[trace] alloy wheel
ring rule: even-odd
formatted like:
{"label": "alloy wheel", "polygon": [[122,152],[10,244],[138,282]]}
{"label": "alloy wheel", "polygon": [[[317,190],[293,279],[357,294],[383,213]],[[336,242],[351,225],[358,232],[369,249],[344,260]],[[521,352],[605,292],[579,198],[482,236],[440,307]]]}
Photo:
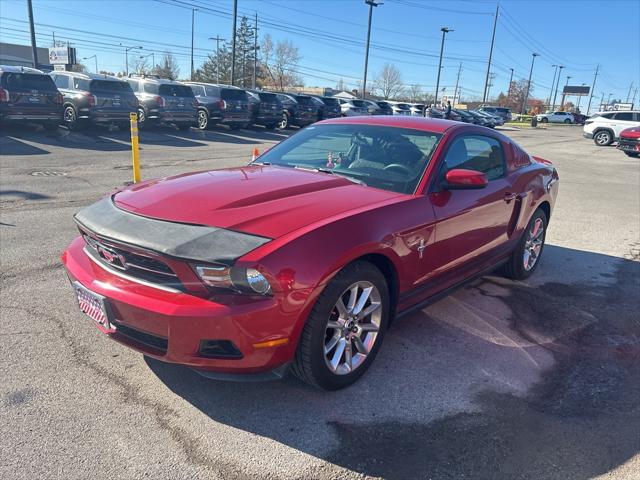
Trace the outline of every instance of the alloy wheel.
{"label": "alloy wheel", "polygon": [[532,226],[528,231],[523,253],[523,266],[526,271],[530,271],[535,265],[538,259],[542,249],[544,238],[544,221],[540,218],[536,218]]}
{"label": "alloy wheel", "polygon": [[206,129],[208,122],[207,113],[203,110],[199,110],[198,113],[197,121],[198,125],[198,128],[203,130]]}
{"label": "alloy wheel", "polygon": [[610,137],[609,133],[605,132],[600,132],[596,134],[595,139],[597,144],[605,146],[609,144],[610,142]]}
{"label": "alloy wheel", "polygon": [[67,125],[71,125],[75,124],[76,120],[76,114],[74,108],[69,106],[65,109],[64,114],[64,121]]}
{"label": "alloy wheel", "polygon": [[326,326],[323,350],[326,364],[330,371],[338,375],[345,375],[352,372],[362,365],[373,348],[378,336],[382,320],[381,295],[376,286],[367,281],[360,281],[353,284],[342,293],[332,310]]}

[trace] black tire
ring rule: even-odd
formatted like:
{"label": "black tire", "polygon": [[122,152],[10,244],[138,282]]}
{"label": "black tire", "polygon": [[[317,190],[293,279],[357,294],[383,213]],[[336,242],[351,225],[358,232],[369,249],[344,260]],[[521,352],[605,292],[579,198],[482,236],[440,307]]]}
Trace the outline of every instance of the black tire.
{"label": "black tire", "polygon": [[541,123],[548,123],[549,121],[547,117],[543,117],[541,120]]}
{"label": "black tire", "polygon": [[142,130],[146,128],[149,128],[150,124],[146,117],[146,113],[144,109],[142,108],[138,108],[138,127],[141,131]]}
{"label": "black tire", "polygon": [[[302,381],[311,385],[327,390],[336,390],[349,386],[358,380],[366,371],[373,361],[382,343],[389,320],[390,310],[390,299],[386,282],[382,273],[373,265],[364,261],[357,261],[347,266],[335,276],[320,295],[310,313],[300,337],[294,360],[291,367],[292,372]],[[380,295],[381,314],[380,325],[377,336],[371,349],[362,363],[349,373],[339,374],[332,371],[327,364],[324,351],[327,325],[336,304],[340,297],[353,283],[366,281],[375,286]]]}
{"label": "black tire", "polygon": [[614,139],[612,132],[608,130],[599,130],[594,133],[593,137],[594,143],[598,146],[610,146]]}
{"label": "black tire", "polygon": [[[532,216],[520,240],[503,268],[503,274],[507,277],[516,280],[521,280],[527,278],[533,273],[540,263],[540,258],[544,250],[548,220],[545,212],[541,209],[537,209]],[[529,239],[529,235],[537,219],[541,219],[543,228],[542,237],[542,242],[540,250],[533,265],[530,269],[525,268],[524,263],[524,257],[526,245]]]}
{"label": "black tire", "polygon": [[290,117],[288,113],[284,112],[283,115],[282,119],[279,123],[279,128],[283,130],[290,128]]}
{"label": "black tire", "polygon": [[67,105],[64,110],[63,115],[63,122],[66,127],[71,131],[75,131],[81,129],[83,125],[81,123],[77,117],[77,113],[75,108],[71,105]]}
{"label": "black tire", "polygon": [[628,156],[631,157],[636,158],[640,157],[640,153],[636,152],[632,152],[627,151],[623,152]]}
{"label": "black tire", "polygon": [[197,128],[201,130],[205,130],[209,128],[209,116],[206,110],[202,109],[199,109],[197,113]]}
{"label": "black tire", "polygon": [[566,124],[570,124],[572,123],[570,119],[569,120],[568,118],[564,120],[565,125]]}

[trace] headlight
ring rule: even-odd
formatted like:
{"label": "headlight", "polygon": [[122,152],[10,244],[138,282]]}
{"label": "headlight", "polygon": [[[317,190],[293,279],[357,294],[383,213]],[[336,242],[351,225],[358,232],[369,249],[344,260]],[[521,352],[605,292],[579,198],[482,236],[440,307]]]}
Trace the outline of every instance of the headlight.
{"label": "headlight", "polygon": [[241,268],[212,265],[195,265],[194,267],[197,274],[205,284],[215,288],[230,290],[241,293],[268,295],[271,291],[271,286],[265,276],[256,269],[252,268]]}

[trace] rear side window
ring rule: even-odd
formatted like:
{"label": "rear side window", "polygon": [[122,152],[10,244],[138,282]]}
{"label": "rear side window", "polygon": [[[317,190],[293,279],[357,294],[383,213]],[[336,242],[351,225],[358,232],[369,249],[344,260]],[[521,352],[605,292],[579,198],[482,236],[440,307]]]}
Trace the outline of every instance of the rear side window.
{"label": "rear side window", "polygon": [[65,89],[69,88],[69,77],[65,75],[57,75],[55,78],[55,85],[59,88],[61,88]]}
{"label": "rear side window", "polygon": [[631,112],[617,112],[613,118],[616,120],[629,121],[633,121],[633,113]]}
{"label": "rear side window", "polygon": [[76,89],[77,90],[82,90],[89,91],[90,89],[90,81],[85,79],[71,77],[70,80],[71,80],[72,88]]}
{"label": "rear side window", "polygon": [[189,85],[189,87],[192,91],[195,96],[205,96],[206,92],[205,91],[205,87],[200,85]]}
{"label": "rear side window", "polygon": [[22,89],[48,91],[56,91],[56,86],[53,80],[49,75],[26,73],[6,73],[2,78],[2,85],[9,90],[14,89]]}
{"label": "rear side window", "polygon": [[361,100],[352,100],[351,103],[355,106],[359,108],[367,108],[368,106],[369,105],[365,102]]}
{"label": "rear side window", "polygon": [[111,92],[128,93],[132,93],[131,86],[127,82],[121,81],[99,80],[92,80],[90,86],[91,91]]}
{"label": "rear side window", "polygon": [[223,88],[221,91],[221,96],[224,100],[228,100],[247,101],[247,95],[244,90],[227,88]]}
{"label": "rear side window", "polygon": [[207,96],[216,97],[220,97],[220,88],[218,87],[209,86],[205,86],[205,91]]}
{"label": "rear side window", "polygon": [[192,91],[189,87],[185,85],[171,84],[160,84],[158,91],[160,95],[168,96],[181,97],[193,97],[194,95]]}
{"label": "rear side window", "polygon": [[277,97],[275,94],[269,93],[258,93],[259,99],[263,102],[268,102],[273,103],[277,101]]}
{"label": "rear side window", "polygon": [[339,99],[331,98],[322,98],[323,103],[326,105],[335,106],[339,106],[340,104],[341,103],[337,100]]}
{"label": "rear side window", "polygon": [[302,105],[313,105],[314,103],[311,97],[305,96],[296,96],[295,98],[298,103]]}
{"label": "rear side window", "polygon": [[479,135],[467,135],[456,138],[448,150],[445,159],[446,171],[456,168],[475,170],[484,173],[489,181],[497,179],[503,176],[505,172],[503,151],[500,142],[492,138]]}

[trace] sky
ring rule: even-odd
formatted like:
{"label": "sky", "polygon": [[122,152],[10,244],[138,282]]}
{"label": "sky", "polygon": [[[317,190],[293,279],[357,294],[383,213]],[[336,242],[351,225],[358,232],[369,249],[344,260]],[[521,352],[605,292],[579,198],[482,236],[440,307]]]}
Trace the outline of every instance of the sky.
{"label": "sky", "polygon": [[[533,52],[538,53],[534,63],[532,96],[545,100],[549,95],[556,65],[564,65],[560,83],[573,85],[592,84],[597,64],[599,69],[594,95],[598,103],[601,97],[626,100],[632,83],[634,90],[640,83],[640,0],[501,0],[493,52],[491,97],[507,90],[512,67],[515,80],[528,78]],[[196,69],[214,48],[216,35],[229,40],[231,36],[233,0],[32,0],[38,46],[52,46],[53,31],[57,40],[68,41],[77,48],[78,59],[97,55],[99,70],[124,71],[125,57],[123,46],[143,46],[138,55],[155,54],[157,62],[165,50],[170,50],[179,62],[182,78],[188,78],[190,69],[191,22],[192,9],[196,7],[194,27],[194,60]],[[431,94],[435,89],[442,26],[453,29],[446,37],[440,86],[451,96],[459,71],[463,99],[482,99],[496,5],[496,0],[386,0],[373,11],[368,82],[372,82],[385,63],[396,64],[406,85],[417,84]],[[290,40],[298,47],[302,58],[297,69],[306,86],[335,87],[340,79],[354,89],[362,79],[369,7],[361,0],[238,0],[238,16],[258,17],[259,37],[269,33],[274,40]],[[26,0],[0,0],[0,41],[29,44]],[[92,58],[83,62],[92,70],[95,64]],[[640,102],[640,89],[635,104]]]}

